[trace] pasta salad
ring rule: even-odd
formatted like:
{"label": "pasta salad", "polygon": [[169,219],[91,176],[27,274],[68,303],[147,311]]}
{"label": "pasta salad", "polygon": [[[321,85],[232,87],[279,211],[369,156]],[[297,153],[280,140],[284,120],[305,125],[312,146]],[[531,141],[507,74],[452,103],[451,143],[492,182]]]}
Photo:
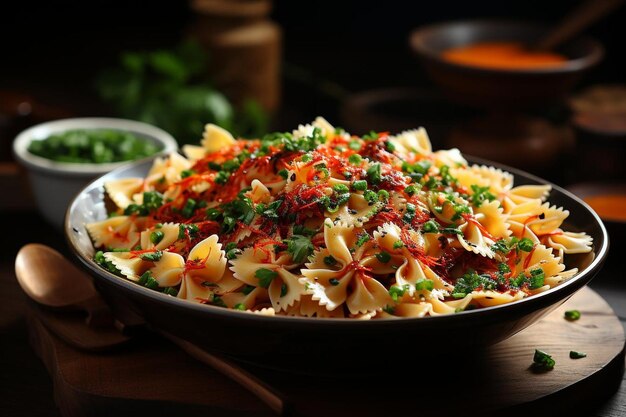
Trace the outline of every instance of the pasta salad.
{"label": "pasta salad", "polygon": [[513,175],[493,167],[468,164],[458,149],[434,151],[423,127],[394,135],[376,131],[359,137],[350,134],[320,118],[289,133],[273,133],[256,140],[238,139],[215,125],[207,124],[200,146],[184,146],[183,156],[177,153],[156,160],[145,178],[125,178],[105,183],[106,194],[115,207],[106,220],[85,225],[97,250],[95,261],[117,275],[164,294],[195,302],[259,314],[335,318],[370,319],[431,316],[509,303],[549,289],[574,276],[578,270],[565,268],[564,255],[591,251],[592,240],[587,234],[565,231],[560,227],[570,212],[547,202],[550,185],[514,185]]}

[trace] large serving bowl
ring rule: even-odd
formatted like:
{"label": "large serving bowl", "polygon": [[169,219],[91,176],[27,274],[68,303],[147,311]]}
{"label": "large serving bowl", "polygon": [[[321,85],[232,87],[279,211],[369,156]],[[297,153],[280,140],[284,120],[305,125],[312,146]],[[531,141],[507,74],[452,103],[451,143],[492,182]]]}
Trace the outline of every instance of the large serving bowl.
{"label": "large serving bowl", "polygon": [[580,79],[584,73],[600,61],[603,55],[603,47],[593,39],[580,37],[561,46],[556,50],[568,58],[564,64],[552,67],[525,69],[502,69],[475,67],[448,61],[441,56],[442,52],[450,48],[465,46],[480,42],[509,41],[531,44],[547,33],[549,27],[543,25],[526,22],[502,20],[477,20],[440,23],[416,29],[410,36],[410,45],[419,57],[427,73],[443,90],[452,99],[463,104],[500,109],[504,107],[514,108],[525,107],[563,98]]}
{"label": "large serving bowl", "polygon": [[[556,308],[591,280],[600,269],[608,249],[607,233],[599,217],[582,201],[562,188],[553,185],[550,202],[571,211],[564,228],[573,231],[584,231],[593,237],[593,253],[569,256],[566,260],[567,267],[577,267],[581,270],[574,278],[546,292],[509,304],[434,317],[378,320],[322,319],[301,317],[263,316],[181,300],[146,288],[107,272],[93,261],[94,249],[84,224],[106,219],[103,184],[108,181],[128,177],[144,177],[151,166],[150,162],[139,162],[116,170],[89,184],[69,206],[66,218],[65,231],[73,252],[94,277],[97,288],[116,312],[124,318],[130,313],[142,318],[153,327],[190,341],[205,349],[222,353],[242,361],[268,367],[308,372],[337,372],[351,368],[366,371],[389,369],[389,361],[423,357],[433,359],[448,352],[495,344],[522,330]],[[472,158],[471,162],[493,165],[513,173],[517,184],[546,184],[543,180],[515,169]]]}

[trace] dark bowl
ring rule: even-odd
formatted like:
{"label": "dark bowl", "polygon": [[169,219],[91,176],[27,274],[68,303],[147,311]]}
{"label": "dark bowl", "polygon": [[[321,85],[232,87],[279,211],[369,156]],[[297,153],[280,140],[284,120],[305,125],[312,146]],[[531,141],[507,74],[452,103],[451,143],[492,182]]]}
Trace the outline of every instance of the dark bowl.
{"label": "dark bowl", "polygon": [[[202,348],[224,354],[241,361],[275,369],[314,373],[389,370],[388,360],[401,353],[417,358],[422,352],[432,358],[450,352],[495,344],[522,330],[556,308],[591,280],[600,269],[608,249],[608,235],[600,219],[587,205],[570,193],[554,185],[550,200],[552,204],[566,207],[571,213],[564,227],[573,231],[587,231],[594,239],[593,252],[566,258],[567,267],[578,267],[581,271],[576,277],[548,291],[510,304],[434,317],[366,321],[345,319],[323,319],[296,317],[268,317],[185,301],[146,288],[107,272],[93,261],[94,248],[85,228],[85,223],[106,219],[103,182],[114,179],[146,176],[152,162],[133,163],[109,173],[87,186],[68,207],[65,227],[67,240],[73,252],[94,278],[96,286],[116,313],[125,318],[131,313],[143,318],[148,324],[194,343]],[[490,164],[513,173],[518,184],[545,184],[543,180],[515,169],[473,158],[473,162]]]}
{"label": "dark bowl", "polygon": [[584,37],[573,40],[556,50],[569,58],[562,66],[533,69],[503,69],[481,68],[450,62],[442,58],[441,53],[450,48],[468,45],[479,42],[496,41],[513,41],[531,44],[545,34],[549,27],[538,24],[523,22],[500,20],[479,20],[442,23],[417,29],[410,36],[410,45],[418,55],[427,73],[444,91],[451,99],[464,104],[483,107],[500,107],[521,108],[531,106],[535,104],[559,100],[565,96],[587,70],[600,61],[603,56],[603,48],[597,41]]}

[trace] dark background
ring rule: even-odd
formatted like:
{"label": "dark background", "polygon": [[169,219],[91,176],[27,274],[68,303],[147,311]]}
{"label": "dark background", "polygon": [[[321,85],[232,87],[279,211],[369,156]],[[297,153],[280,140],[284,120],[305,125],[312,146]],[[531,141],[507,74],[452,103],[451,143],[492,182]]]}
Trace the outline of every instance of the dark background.
{"label": "dark background", "polygon": [[[320,113],[334,118],[337,108],[337,99],[344,93],[384,86],[428,86],[429,82],[419,67],[408,46],[408,36],[411,30],[423,25],[447,20],[498,17],[556,23],[580,1],[562,0],[532,2],[519,0],[501,1],[433,1],[427,2],[392,0],[379,1],[275,0],[272,17],[283,29],[285,94],[283,103],[291,109],[295,108],[305,119]],[[0,12],[0,35],[3,43],[0,71],[0,87],[29,91],[34,90],[51,101],[75,103],[82,100],[88,103],[93,96],[93,77],[100,69],[112,65],[122,50],[151,49],[175,45],[184,35],[185,29],[193,17],[185,1],[93,1],[12,2]],[[626,66],[623,50],[623,41],[626,37],[626,8],[622,8],[586,32],[603,43],[607,52],[603,63],[589,73],[581,85],[624,81]]]}

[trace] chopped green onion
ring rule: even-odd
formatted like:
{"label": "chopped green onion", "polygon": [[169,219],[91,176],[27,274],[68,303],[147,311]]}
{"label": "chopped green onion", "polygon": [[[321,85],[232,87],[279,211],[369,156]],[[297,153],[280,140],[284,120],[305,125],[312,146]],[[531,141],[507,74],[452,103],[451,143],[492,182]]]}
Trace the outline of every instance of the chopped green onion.
{"label": "chopped green onion", "polygon": [[399,249],[403,247],[404,245],[404,244],[401,240],[397,240],[399,241],[394,242],[393,247],[393,249]]}
{"label": "chopped green onion", "polygon": [[567,320],[574,321],[580,319],[581,315],[581,312],[578,310],[567,310],[569,311],[565,311],[564,316]]}
{"label": "chopped green onion", "polygon": [[537,289],[543,286],[544,285],[545,277],[544,271],[540,268],[538,268],[530,271],[531,277],[530,276],[529,288],[532,289]]}
{"label": "chopped green onion", "polygon": [[145,261],[158,262],[162,258],[163,252],[159,250],[158,250],[154,252],[145,253],[140,255],[140,259],[144,260]]}
{"label": "chopped green onion", "polygon": [[352,154],[348,159],[349,163],[353,165],[357,165],[361,164],[362,160],[362,157],[358,154]]}
{"label": "chopped green onion", "polygon": [[287,169],[281,169],[278,173],[278,175],[282,177],[283,179],[287,179],[289,174],[289,173]]}
{"label": "chopped green onion", "polygon": [[532,250],[535,244],[529,238],[523,238],[517,243],[517,247],[521,250],[527,252],[533,251]]}
{"label": "chopped green onion", "polygon": [[336,193],[341,194],[349,192],[349,188],[345,185],[343,184],[338,184],[334,186],[333,189]]}
{"label": "chopped green onion", "polygon": [[243,311],[247,310],[246,309],[245,305],[242,303],[236,303],[233,308],[236,310]]}
{"label": "chopped green onion", "polygon": [[569,356],[572,359],[577,359],[584,358],[588,355],[586,353],[574,351],[570,351]]}
{"label": "chopped green onion", "polygon": [[358,181],[354,181],[352,185],[353,189],[357,191],[363,191],[367,190],[367,181],[363,180],[356,180]]}
{"label": "chopped green onion", "polygon": [[549,370],[553,369],[555,365],[555,360],[548,354],[540,350],[536,349],[534,354],[533,361],[533,366],[537,367],[542,369]]}
{"label": "chopped green onion", "polygon": [[373,163],[367,170],[367,176],[369,180],[372,184],[377,184],[381,182],[381,167],[380,163]]}
{"label": "chopped green onion", "polygon": [[438,233],[439,231],[439,227],[437,222],[433,220],[430,220],[423,224],[422,231],[425,233]]}
{"label": "chopped green onion", "polygon": [[417,280],[415,285],[415,289],[419,291],[421,290],[425,290],[432,291],[434,288],[434,282],[429,279],[421,278]]}
{"label": "chopped green onion", "polygon": [[324,257],[324,263],[329,266],[333,266],[337,264],[337,260],[332,256],[331,255]]}
{"label": "chopped green onion", "polygon": [[375,254],[375,255],[378,260],[382,263],[388,263],[391,259],[391,255],[387,252],[383,251],[381,252]]}
{"label": "chopped green onion", "polygon": [[340,282],[339,280],[335,278],[331,278],[330,280],[329,278],[329,283],[333,286],[337,286]]}
{"label": "chopped green onion", "polygon": [[159,230],[151,232],[150,237],[150,241],[155,245],[162,241],[163,237],[164,239],[164,234],[162,231]]}

